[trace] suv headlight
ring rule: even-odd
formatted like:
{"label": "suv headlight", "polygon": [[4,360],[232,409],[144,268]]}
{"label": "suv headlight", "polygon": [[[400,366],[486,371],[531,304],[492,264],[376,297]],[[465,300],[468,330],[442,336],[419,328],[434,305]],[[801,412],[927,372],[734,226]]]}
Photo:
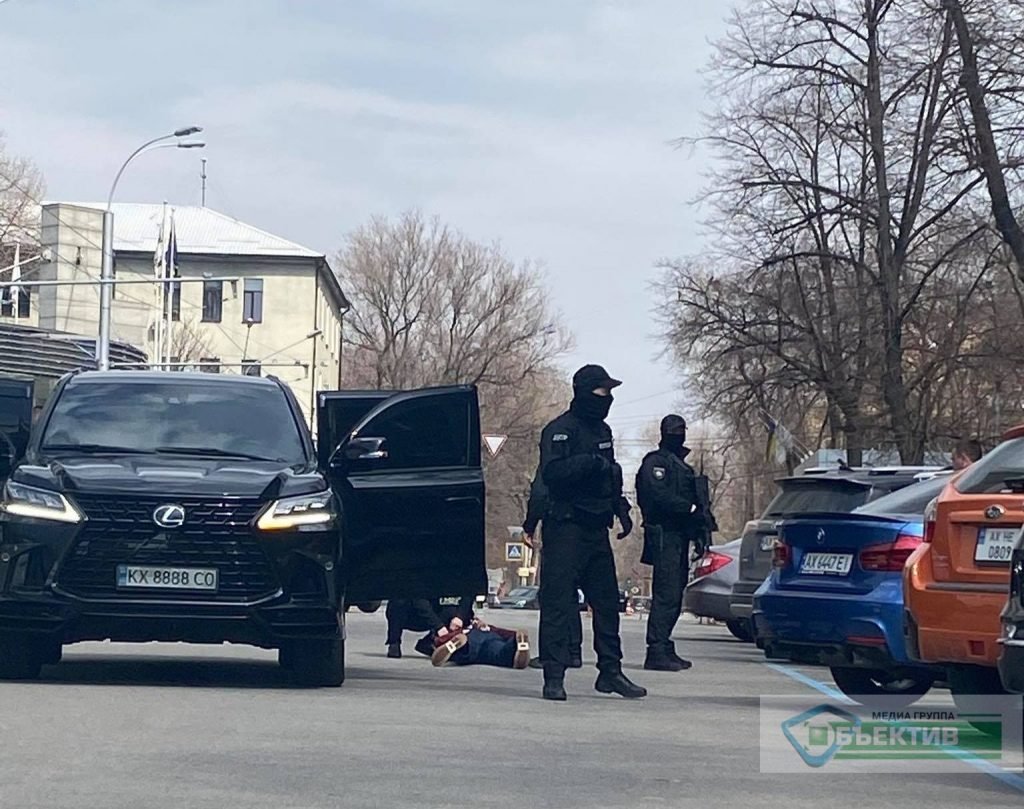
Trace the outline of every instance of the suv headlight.
{"label": "suv headlight", "polygon": [[257,529],[264,531],[272,531],[294,529],[301,529],[306,526],[322,526],[332,523],[336,517],[333,505],[333,493],[328,490],[314,494],[283,498],[274,502],[267,507],[257,521]]}
{"label": "suv headlight", "polygon": [[62,494],[9,481],[4,486],[3,496],[0,500],[0,510],[16,516],[69,523],[80,523],[84,517]]}

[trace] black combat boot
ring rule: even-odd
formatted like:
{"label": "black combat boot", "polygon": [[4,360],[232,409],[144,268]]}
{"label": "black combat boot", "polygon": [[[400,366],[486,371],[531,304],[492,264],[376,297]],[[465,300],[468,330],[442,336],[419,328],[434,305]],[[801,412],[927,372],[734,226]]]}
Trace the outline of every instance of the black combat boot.
{"label": "black combat boot", "polygon": [[393,659],[400,659],[402,655],[401,643],[393,643],[388,645],[387,650],[387,657]]}
{"label": "black combat boot", "polygon": [[567,701],[567,695],[564,686],[564,670],[561,666],[548,664],[544,666],[544,678],[543,697],[546,700],[557,701]]}
{"label": "black combat boot", "polygon": [[677,660],[672,653],[657,650],[649,648],[647,654],[644,665],[644,669],[650,671],[678,672],[687,667],[682,664],[681,660]]}
{"label": "black combat boot", "polygon": [[638,699],[647,696],[647,690],[635,684],[626,677],[620,670],[616,672],[601,672],[595,684],[595,688],[599,693],[610,694],[614,693],[628,699]]}
{"label": "black combat boot", "polygon": [[673,651],[669,653],[669,658],[680,666],[680,670],[687,670],[692,668],[692,662],[686,659],[681,657],[673,650]]}

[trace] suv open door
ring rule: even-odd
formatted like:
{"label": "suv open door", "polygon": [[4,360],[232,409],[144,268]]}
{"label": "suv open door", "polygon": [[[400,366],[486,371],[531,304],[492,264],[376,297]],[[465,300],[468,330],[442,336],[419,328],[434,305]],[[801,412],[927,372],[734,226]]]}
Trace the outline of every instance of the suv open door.
{"label": "suv open door", "polygon": [[28,440],[32,418],[33,396],[33,381],[5,378],[0,378],[0,485],[10,473],[14,461],[24,453]]}
{"label": "suv open door", "polygon": [[[327,460],[326,471],[343,507],[343,559],[347,602],[354,603],[391,598],[426,598],[486,593],[484,522],[485,501],[478,401],[475,387],[462,386],[395,393],[335,392],[320,394],[318,421],[320,447],[336,447]],[[362,407],[363,415],[352,418]]]}

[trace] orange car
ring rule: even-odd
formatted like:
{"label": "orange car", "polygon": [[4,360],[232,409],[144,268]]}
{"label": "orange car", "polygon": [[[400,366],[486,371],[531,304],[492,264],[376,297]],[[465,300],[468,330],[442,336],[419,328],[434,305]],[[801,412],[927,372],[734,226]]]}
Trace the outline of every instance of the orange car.
{"label": "orange car", "polygon": [[953,695],[1002,693],[996,664],[999,653],[1000,613],[1007,602],[1010,557],[1024,519],[1024,425],[1011,430],[995,450],[955,477],[927,511],[924,541],[908,560],[904,570],[905,630],[908,653],[920,662],[944,665]]}

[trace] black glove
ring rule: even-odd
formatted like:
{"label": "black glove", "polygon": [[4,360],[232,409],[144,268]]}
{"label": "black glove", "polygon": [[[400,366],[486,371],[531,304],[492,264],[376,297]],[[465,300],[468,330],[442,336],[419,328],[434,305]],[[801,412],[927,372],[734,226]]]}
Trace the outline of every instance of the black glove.
{"label": "black glove", "polygon": [[619,521],[621,525],[622,531],[617,535],[617,539],[621,540],[627,537],[632,532],[634,525],[628,511],[627,511],[619,515]]}
{"label": "black glove", "polygon": [[710,547],[711,543],[709,537],[705,535],[699,537],[693,541],[694,552],[698,558],[704,555]]}

